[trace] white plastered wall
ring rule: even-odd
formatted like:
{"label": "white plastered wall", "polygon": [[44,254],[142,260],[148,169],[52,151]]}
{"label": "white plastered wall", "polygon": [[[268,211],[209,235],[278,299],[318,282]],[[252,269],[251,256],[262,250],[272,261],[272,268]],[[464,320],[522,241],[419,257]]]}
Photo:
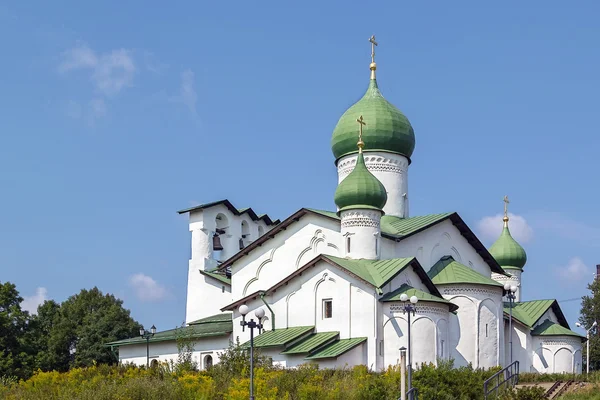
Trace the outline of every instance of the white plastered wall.
{"label": "white plastered wall", "polygon": [[[486,277],[491,277],[491,271],[489,266],[462,235],[450,220],[446,220],[398,242],[387,240],[382,249],[382,259],[402,257],[416,257],[426,272],[445,255],[451,256],[457,261],[473,269]],[[395,243],[391,247],[389,243]]]}
{"label": "white plastered wall", "polygon": [[512,286],[516,286],[517,290],[515,293],[515,301],[520,303],[522,295],[522,271],[517,269],[506,269],[506,272],[511,276],[501,275],[503,274],[492,273],[492,278],[503,285],[508,283]]}
{"label": "white plastered wall", "polygon": [[456,366],[464,366],[471,362],[474,367],[488,368],[502,364],[504,349],[504,330],[502,324],[503,314],[502,291],[500,287],[481,285],[466,285],[453,284],[451,285],[439,285],[438,289],[446,300],[450,301],[460,307],[455,314],[451,314],[449,319],[451,358],[453,358]]}
{"label": "white plastered wall", "polygon": [[[211,355],[213,361],[213,365],[219,361],[219,354],[226,350],[229,346],[230,336],[213,337],[205,339],[201,339],[194,343],[194,349],[192,355],[193,361],[197,362],[200,369],[205,369],[203,363],[206,355]],[[149,351],[149,359],[151,363],[155,359],[159,362],[177,362],[178,355],[177,342],[173,339],[172,341],[154,342],[150,342]],[[129,345],[119,347],[119,361],[124,364],[131,363],[138,365],[146,365],[146,343],[141,344]]]}
{"label": "white plastered wall", "polygon": [[279,233],[273,238],[232,266],[232,275],[233,301],[240,299],[259,290],[266,290],[295,271],[320,254],[325,254],[337,256],[342,256],[340,248],[341,243],[340,226],[339,222],[311,215],[306,215],[297,222],[291,225],[284,231]]}
{"label": "white plastered wall", "polygon": [[[374,287],[325,262],[321,261],[298,277],[265,298],[275,314],[277,329],[290,327],[309,326],[315,326],[315,332],[338,331],[341,339],[363,337],[367,337],[367,341],[364,345],[368,359],[364,362],[374,366],[376,362],[375,348],[377,331],[376,320],[379,304]],[[241,317],[235,309],[233,324],[234,330],[233,337],[239,337],[242,343],[249,340],[249,331],[242,332],[240,324]],[[247,319],[253,318],[256,308],[263,308],[267,316],[271,317],[269,310],[259,298],[246,303],[250,309]],[[323,300],[333,300],[332,307],[333,313],[332,318],[324,318],[323,311]],[[271,326],[270,322],[264,327],[270,331]],[[279,361],[279,357],[273,356],[274,361]]]}
{"label": "white plastered wall", "polygon": [[582,340],[572,336],[533,336],[533,349],[532,372],[549,373],[582,373]]}

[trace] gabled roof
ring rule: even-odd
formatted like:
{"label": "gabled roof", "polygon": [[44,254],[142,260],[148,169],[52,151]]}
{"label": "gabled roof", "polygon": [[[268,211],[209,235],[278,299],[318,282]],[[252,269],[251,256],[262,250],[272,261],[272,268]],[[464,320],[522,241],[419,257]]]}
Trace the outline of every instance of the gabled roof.
{"label": "gabled roof", "polygon": [[245,208],[239,209],[234,207],[230,201],[226,199],[220,200],[202,204],[192,207],[178,211],[178,214],[188,213],[193,211],[197,211],[209,208],[219,205],[223,205],[228,208],[231,213],[237,216],[247,213],[253,221],[262,220],[269,226],[278,224],[281,221],[277,220],[273,221],[267,214],[262,214],[260,215],[256,214],[252,208]]}
{"label": "gabled roof", "polygon": [[[449,219],[482,258],[489,266],[492,271],[501,274],[506,275],[506,273],[500,266],[485,247],[460,217],[456,212],[452,213],[435,214],[405,218],[384,215],[381,220],[381,236],[398,242],[422,231],[434,225]],[[268,241],[273,238],[279,233],[286,230],[288,226],[298,221],[305,215],[316,215],[340,222],[340,219],[335,212],[304,208],[302,208],[283,221],[252,243],[219,265],[218,269],[222,270],[228,267]]]}
{"label": "gabled roof", "polygon": [[310,360],[332,358],[336,358],[359,345],[365,342],[368,339],[365,337],[360,337],[358,338],[342,339],[338,340],[318,351],[305,358],[306,360]]}
{"label": "gabled roof", "polygon": [[[294,327],[277,329],[270,331],[265,331],[254,338],[254,347],[260,348],[269,347],[276,347],[285,346],[295,341],[300,338],[309,334],[314,330],[314,326],[302,326],[298,327]],[[249,341],[242,344],[243,347],[247,347],[251,346]]]}
{"label": "gabled roof", "polygon": [[[565,328],[570,329],[569,325],[558,303],[555,299],[548,299],[546,300],[537,300],[514,303],[512,311],[513,318],[514,318],[528,327],[531,328],[535,325],[548,309],[552,308],[552,310],[555,314],[560,324]],[[504,312],[507,316],[510,312],[509,303],[505,302],[504,305]]]}
{"label": "gabled roof", "polygon": [[[232,314],[228,313],[224,314],[219,314],[196,321],[185,327],[177,328],[158,332],[148,340],[150,342],[176,341],[178,337],[200,339],[205,337],[224,336],[228,335],[233,331]],[[105,345],[115,346],[119,346],[139,344],[146,344],[146,339],[139,337],[135,337],[118,341],[108,343]]]}
{"label": "gabled roof", "polygon": [[309,353],[334,341],[338,339],[339,335],[339,332],[334,331],[332,332],[326,332],[314,333],[309,336],[301,341],[282,352],[279,354],[300,354]]}
{"label": "gabled roof", "polygon": [[403,284],[402,286],[391,292],[384,294],[380,301],[385,302],[401,301],[400,296],[405,293],[409,298],[415,295],[420,301],[433,302],[444,304],[448,306],[450,311],[455,311],[459,308],[456,305],[446,300],[441,297],[430,294],[415,288],[407,284]]}
{"label": "gabled roof", "polygon": [[203,275],[210,277],[228,285],[231,285],[231,278],[229,277],[224,273],[217,269],[216,269],[209,271],[199,270],[199,272]]}
{"label": "gabled roof", "polygon": [[258,298],[262,294],[264,295],[274,293],[280,287],[284,285],[314,266],[319,262],[323,261],[374,287],[381,293],[381,288],[390,281],[403,270],[410,266],[421,279],[429,291],[435,295],[441,297],[439,291],[431,281],[416,258],[402,258],[387,260],[352,260],[321,254],[316,257],[268,289],[255,292],[222,308],[221,311],[227,311],[234,310],[242,304]]}
{"label": "gabled roof", "polygon": [[584,340],[586,340],[585,336],[580,335],[573,331],[553,322],[550,320],[545,320],[542,324],[538,325],[531,333],[531,335],[536,336],[574,336]]}
{"label": "gabled roof", "polygon": [[436,285],[464,283],[493,286],[503,288],[502,284],[490,278],[485,276],[474,270],[454,260],[453,256],[444,256],[428,271],[428,275]]}

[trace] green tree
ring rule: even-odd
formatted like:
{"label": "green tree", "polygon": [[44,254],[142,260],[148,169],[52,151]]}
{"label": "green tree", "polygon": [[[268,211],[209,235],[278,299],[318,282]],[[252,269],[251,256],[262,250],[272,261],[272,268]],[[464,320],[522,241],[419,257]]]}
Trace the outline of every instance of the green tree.
{"label": "green tree", "polygon": [[35,368],[45,371],[49,371],[53,369],[56,361],[53,353],[49,351],[49,341],[60,310],[60,306],[55,300],[46,300],[43,304],[39,305],[37,310],[37,314],[32,317],[30,323],[30,333],[31,341],[35,354]]}
{"label": "green tree", "polygon": [[32,350],[27,336],[29,325],[30,317],[28,312],[21,309],[20,304],[23,300],[13,283],[7,282],[3,284],[0,281],[0,377],[8,377],[12,376],[20,378],[25,378],[30,375],[33,367],[32,356]]}
{"label": "green tree", "polygon": [[[588,290],[590,290],[591,294],[582,297],[581,315],[579,321],[586,329],[591,327],[596,320],[600,325],[600,277],[597,277],[592,283],[588,285]],[[600,330],[597,326],[594,331],[590,332],[590,370],[600,370],[600,335],[598,334]],[[587,363],[585,349],[583,355],[584,359],[584,363]]]}
{"label": "green tree", "polygon": [[97,287],[90,290],[84,290],[63,302],[58,310],[53,306],[49,306],[48,314],[57,313],[44,322],[50,333],[47,344],[47,354],[40,359],[47,360],[45,367],[61,371],[65,371],[72,367],[90,366],[96,363],[103,363],[112,364],[118,361],[105,343],[123,339],[138,335],[140,324],[131,318],[129,310],[123,308],[122,301],[110,294],[104,295]]}

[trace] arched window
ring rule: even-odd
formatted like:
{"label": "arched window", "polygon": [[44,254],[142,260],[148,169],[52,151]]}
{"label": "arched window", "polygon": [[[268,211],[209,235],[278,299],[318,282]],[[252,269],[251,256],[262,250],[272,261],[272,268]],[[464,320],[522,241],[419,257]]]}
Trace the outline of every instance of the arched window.
{"label": "arched window", "polygon": [[258,233],[259,237],[263,235],[264,233],[264,228],[262,226],[258,226]]}
{"label": "arched window", "polygon": [[212,242],[212,258],[216,260],[220,260],[227,246],[225,233],[229,227],[229,223],[227,218],[224,214],[220,213],[216,216],[215,221],[216,229],[213,235]]}
{"label": "arched window", "polygon": [[210,369],[213,365],[213,359],[211,355],[206,355],[204,358],[204,369],[206,370]]}
{"label": "arched window", "polygon": [[153,359],[150,364],[151,368],[155,368],[158,367],[158,361],[157,359]]}
{"label": "arched window", "polygon": [[250,236],[249,227],[248,223],[244,220],[241,224],[241,231],[240,246],[240,250],[244,248],[247,244]]}

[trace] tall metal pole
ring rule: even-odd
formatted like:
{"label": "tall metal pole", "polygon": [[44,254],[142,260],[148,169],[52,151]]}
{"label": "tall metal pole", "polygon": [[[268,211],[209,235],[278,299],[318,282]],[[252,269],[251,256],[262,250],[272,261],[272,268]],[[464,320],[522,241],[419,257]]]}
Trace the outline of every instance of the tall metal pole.
{"label": "tall metal pole", "polygon": [[412,354],[411,333],[411,311],[409,311],[408,314],[408,389],[409,391],[412,387]]}
{"label": "tall metal pole", "polygon": [[[254,400],[254,395],[253,390],[254,392],[253,377],[253,335],[254,337],[253,332],[254,326],[250,325],[250,400]],[[254,322],[251,319],[250,324]]]}
{"label": "tall metal pole", "polygon": [[149,342],[150,336],[146,336],[147,346],[147,369],[149,366]]}
{"label": "tall metal pole", "polygon": [[513,295],[509,293],[508,298],[509,296],[509,336],[510,356],[510,364],[514,363],[513,362],[513,353],[512,336],[513,338],[512,329],[512,313]]}
{"label": "tall metal pole", "polygon": [[590,362],[589,358],[590,346],[590,330],[587,330],[586,335],[587,340],[586,349],[586,374],[590,375],[589,374],[589,370]]}
{"label": "tall metal pole", "polygon": [[401,347],[400,352],[401,376],[401,387],[400,385],[401,393],[401,400],[406,400],[406,349]]}

